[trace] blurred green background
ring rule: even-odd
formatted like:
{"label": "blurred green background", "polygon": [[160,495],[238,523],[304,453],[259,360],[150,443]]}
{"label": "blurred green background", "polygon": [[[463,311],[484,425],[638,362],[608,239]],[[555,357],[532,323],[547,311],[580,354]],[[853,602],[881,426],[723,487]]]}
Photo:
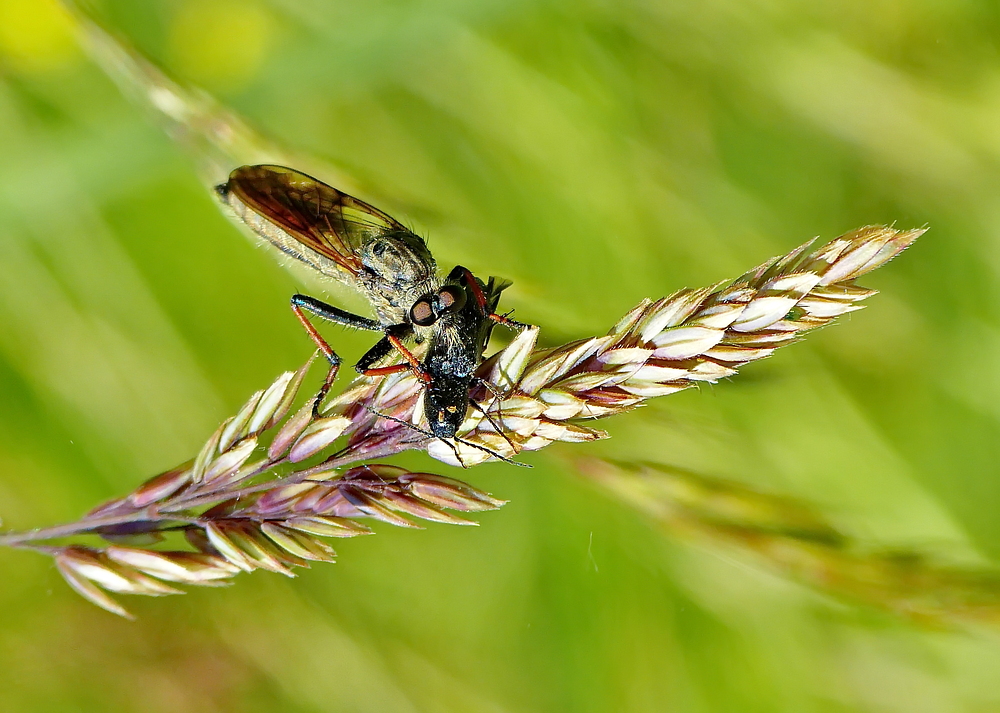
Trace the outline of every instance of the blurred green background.
{"label": "blurred green background", "polygon": [[[379,527],[377,536],[339,543],[340,563],[305,571],[294,582],[263,572],[239,577],[233,587],[162,600],[127,600],[139,622],[123,622],[76,597],[44,557],[0,550],[0,711],[343,711],[347,712],[556,711],[1000,711],[1000,650],[995,628],[919,627],[879,606],[861,605],[803,585],[734,545],[676,537],[580,476],[566,459],[586,455],[655,461],[811,502],[839,528],[873,547],[914,548],[951,562],[988,565],[1000,555],[1000,6],[988,0],[797,2],[793,0],[422,0],[105,0],[93,4],[103,23],[181,80],[203,87],[273,140],[341,168],[358,192],[426,235],[440,262],[513,279],[505,299],[551,343],[601,333],[638,300],[730,277],[817,234],[827,239],[869,222],[932,227],[913,249],[863,282],[882,291],[867,309],[717,386],[680,393],[607,423],[612,440],[526,455],[533,471],[488,464],[464,474],[414,454],[406,462],[460,477],[512,501],[473,529],[431,525],[425,532]],[[194,454],[218,422],[281,371],[299,366],[311,347],[286,306],[298,279],[242,237],[213,206],[191,159],[75,47],[70,20],[52,0],[0,0],[0,510],[6,527],[25,528],[66,521]],[[372,338],[333,327],[325,331],[347,359],[360,355]]]}

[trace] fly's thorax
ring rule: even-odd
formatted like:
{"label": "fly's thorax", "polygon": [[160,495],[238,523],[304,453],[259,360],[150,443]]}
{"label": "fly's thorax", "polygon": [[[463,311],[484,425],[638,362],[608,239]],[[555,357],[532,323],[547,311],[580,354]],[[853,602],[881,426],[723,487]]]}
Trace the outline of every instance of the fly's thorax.
{"label": "fly's thorax", "polygon": [[412,233],[406,232],[387,232],[368,240],[358,252],[366,274],[377,280],[401,289],[426,283],[436,278],[436,264],[422,239]]}
{"label": "fly's thorax", "polygon": [[359,253],[363,268],[358,277],[359,284],[384,324],[398,324],[406,321],[409,308],[421,296],[437,289],[439,282],[436,272],[436,264],[422,239],[409,232],[389,232],[372,238],[365,243]]}

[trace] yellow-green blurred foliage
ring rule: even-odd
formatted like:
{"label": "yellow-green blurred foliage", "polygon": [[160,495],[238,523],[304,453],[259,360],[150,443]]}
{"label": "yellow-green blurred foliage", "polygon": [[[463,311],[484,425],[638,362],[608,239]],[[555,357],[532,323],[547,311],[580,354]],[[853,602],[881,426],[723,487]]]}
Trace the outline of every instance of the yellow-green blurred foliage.
{"label": "yellow-green blurred foliage", "polygon": [[[440,262],[515,280],[505,302],[554,342],[602,332],[638,300],[730,277],[817,234],[829,238],[868,222],[932,227],[913,249],[865,282],[884,291],[867,309],[715,387],[674,395],[608,423],[613,440],[528,455],[533,471],[490,464],[463,475],[512,503],[481,518],[481,528],[378,529],[377,536],[339,544],[341,563],[305,571],[295,582],[260,572],[239,578],[233,588],[129,603],[139,622],[122,622],[77,598],[42,556],[0,551],[0,711],[53,711],[332,711],[386,713],[421,711],[983,711],[1000,709],[1000,653],[996,631],[932,630],[803,584],[735,548],[677,539],[573,471],[565,457],[594,455],[667,464],[807,501],[841,532],[879,548],[915,548],[953,563],[990,564],[1000,555],[1000,8],[988,0],[797,2],[793,0],[369,0],[94,0],[101,21],[183,81],[203,85],[276,141],[340,167],[365,197],[426,234]],[[298,279],[250,244],[218,213],[187,155],[73,46],[71,21],[52,0],[0,0],[0,511],[8,528],[65,521],[186,458],[247,395],[305,359],[310,345],[286,307]],[[324,331],[347,358],[360,356],[372,337],[331,327]]]}

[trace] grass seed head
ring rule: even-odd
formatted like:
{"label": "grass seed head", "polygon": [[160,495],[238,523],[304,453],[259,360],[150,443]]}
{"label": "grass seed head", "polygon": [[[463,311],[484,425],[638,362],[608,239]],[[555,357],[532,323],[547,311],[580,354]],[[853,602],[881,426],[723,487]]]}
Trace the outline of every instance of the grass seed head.
{"label": "grass seed head", "polygon": [[[467,525],[476,523],[451,513],[493,510],[505,503],[459,480],[368,461],[419,447],[443,462],[468,467],[497,457],[509,458],[559,442],[588,442],[607,436],[583,423],[625,412],[652,398],[719,380],[853,310],[875,292],[853,284],[853,280],[882,265],[911,244],[922,232],[874,226],[859,229],[815,250],[810,242],[731,281],[696,290],[686,288],[660,300],[643,300],[604,335],[543,349],[537,347],[538,328],[522,329],[506,348],[483,362],[470,397],[475,403],[453,443],[429,437],[423,413],[424,383],[409,371],[378,377],[362,377],[315,409],[311,397],[292,414],[312,358],[299,371],[282,373],[270,386],[257,392],[213,434],[193,461],[150,479],[129,495],[100,506],[78,523],[34,532],[0,535],[0,543],[20,545],[67,534],[91,533],[113,543],[102,548],[76,546],[36,547],[53,554],[60,572],[72,587],[91,602],[121,616],[129,615],[107,593],[156,595],[179,592],[164,582],[216,586],[240,572],[261,569],[292,576],[293,568],[336,558],[325,538],[358,536],[372,531],[357,520],[370,519],[413,529],[422,521]],[[195,552],[157,549],[165,531],[180,529]],[[315,466],[305,462],[333,449],[335,453]]]}

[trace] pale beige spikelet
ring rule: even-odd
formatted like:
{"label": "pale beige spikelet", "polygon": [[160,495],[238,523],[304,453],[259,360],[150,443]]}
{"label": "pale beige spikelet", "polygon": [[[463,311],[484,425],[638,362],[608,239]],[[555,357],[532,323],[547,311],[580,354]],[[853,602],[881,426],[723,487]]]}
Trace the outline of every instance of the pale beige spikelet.
{"label": "pale beige spikelet", "polygon": [[55,559],[58,570],[74,590],[93,603],[113,613],[130,618],[128,612],[104,592],[158,596],[183,592],[144,574],[138,569],[117,564],[101,551],[77,546],[58,548]]}
{"label": "pale beige spikelet", "polygon": [[110,546],[104,552],[111,561],[162,580],[186,584],[206,586],[215,586],[222,580],[230,578],[240,570],[221,557],[186,551],[152,551],[128,547]]}
{"label": "pale beige spikelet", "polygon": [[297,371],[283,373],[265,390],[258,391],[248,400],[234,417],[226,421],[206,444],[195,460],[191,470],[191,480],[196,485],[204,481],[224,480],[238,471],[257,450],[259,435],[282,419],[290,408],[312,363],[312,358]]}
{"label": "pale beige spikelet", "polygon": [[290,447],[288,457],[291,462],[296,463],[307,459],[328,447],[342,435],[351,424],[350,420],[343,416],[335,416],[312,421],[300,434]]}

